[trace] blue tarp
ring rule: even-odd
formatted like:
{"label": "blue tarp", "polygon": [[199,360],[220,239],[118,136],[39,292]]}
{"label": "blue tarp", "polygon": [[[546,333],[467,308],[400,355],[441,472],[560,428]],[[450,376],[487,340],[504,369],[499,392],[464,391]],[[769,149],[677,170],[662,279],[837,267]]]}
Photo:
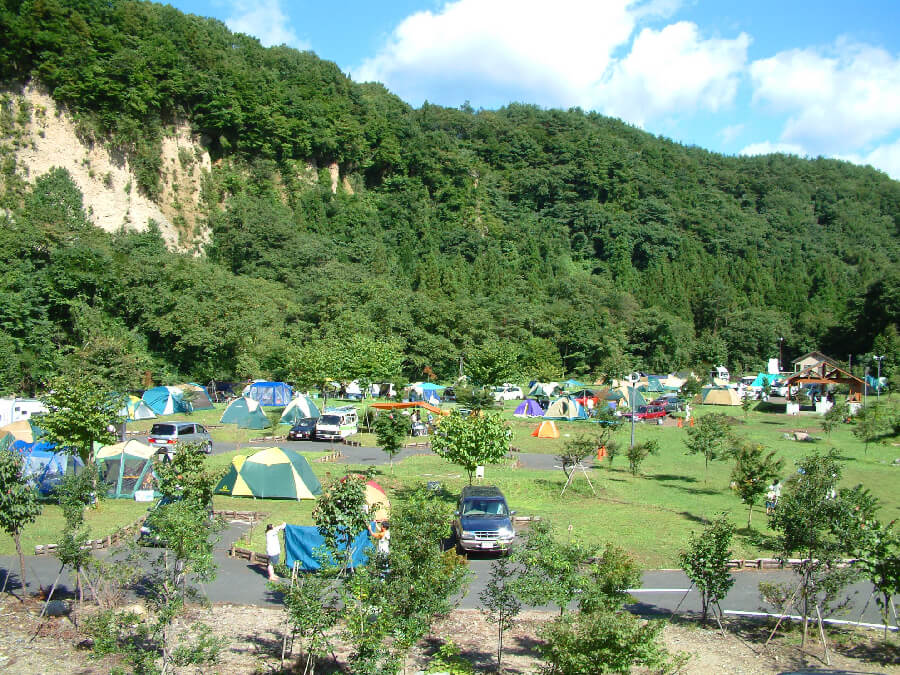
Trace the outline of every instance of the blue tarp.
{"label": "blue tarp", "polygon": [[[321,565],[315,555],[316,550],[325,546],[325,539],[319,532],[318,528],[314,526],[299,526],[289,525],[284,529],[285,549],[285,562],[288,568],[292,569],[295,561],[299,563],[300,570],[311,571],[320,569]],[[365,565],[368,559],[368,549],[372,546],[368,530],[363,530],[356,536],[351,545],[352,552],[351,567]]]}
{"label": "blue tarp", "polygon": [[766,380],[770,385],[784,378],[779,374],[774,374],[762,373],[760,372],[749,386],[756,387],[765,387]]}

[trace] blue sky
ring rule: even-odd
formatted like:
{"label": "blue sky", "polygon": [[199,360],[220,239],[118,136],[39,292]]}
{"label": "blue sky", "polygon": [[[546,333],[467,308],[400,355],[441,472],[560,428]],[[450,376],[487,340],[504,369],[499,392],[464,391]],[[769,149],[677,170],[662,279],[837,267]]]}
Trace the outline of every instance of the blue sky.
{"label": "blue sky", "polygon": [[779,0],[470,0],[408,0],[321,2],[302,0],[176,0],[170,4],[186,12],[219,18],[233,30],[257,36],[264,45],[283,44],[309,50],[335,63],[357,81],[377,80],[415,107],[425,101],[455,107],[467,101],[475,108],[495,108],[514,101],[564,108],[578,106],[620,118],[655,134],[729,154],[783,151],[800,155],[837,157],[875,166],[900,180],[900,2],[896,0]]}

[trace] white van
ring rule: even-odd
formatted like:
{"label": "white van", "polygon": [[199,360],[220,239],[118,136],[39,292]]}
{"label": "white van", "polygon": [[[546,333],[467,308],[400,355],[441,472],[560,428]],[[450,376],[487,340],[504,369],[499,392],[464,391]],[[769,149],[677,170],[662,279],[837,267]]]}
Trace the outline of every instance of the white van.
{"label": "white van", "polygon": [[315,433],[317,439],[326,440],[335,440],[347,437],[358,432],[358,416],[355,406],[344,406],[333,408],[326,408],[316,422]]}

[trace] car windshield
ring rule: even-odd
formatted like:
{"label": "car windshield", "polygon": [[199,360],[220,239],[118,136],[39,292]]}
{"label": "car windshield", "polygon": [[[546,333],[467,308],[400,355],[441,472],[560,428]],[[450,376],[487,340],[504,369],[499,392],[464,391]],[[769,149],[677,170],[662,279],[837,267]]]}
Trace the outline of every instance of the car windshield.
{"label": "car windshield", "polygon": [[150,434],[151,435],[167,436],[168,435],[176,435],[175,426],[171,424],[154,424],[151,429]]}
{"label": "car windshield", "polygon": [[305,418],[300,420],[295,424],[295,428],[308,428],[314,426],[316,422],[316,420],[312,418]]}
{"label": "car windshield", "polygon": [[505,516],[509,514],[505,502],[497,499],[484,499],[482,500],[476,500],[466,501],[463,506],[462,515],[466,516],[483,515],[488,515]]}
{"label": "car windshield", "polygon": [[319,418],[319,424],[324,425],[340,425],[340,417],[336,415],[324,415]]}

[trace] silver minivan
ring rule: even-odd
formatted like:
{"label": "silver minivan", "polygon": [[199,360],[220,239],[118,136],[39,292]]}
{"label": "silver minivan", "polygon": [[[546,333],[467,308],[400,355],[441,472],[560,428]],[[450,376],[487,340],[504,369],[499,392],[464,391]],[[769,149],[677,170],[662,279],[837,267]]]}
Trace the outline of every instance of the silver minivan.
{"label": "silver minivan", "polygon": [[148,442],[150,446],[162,452],[174,452],[178,445],[191,443],[199,445],[205,454],[210,454],[212,449],[212,440],[208,431],[203,425],[192,422],[181,421],[157,422],[151,428]]}

